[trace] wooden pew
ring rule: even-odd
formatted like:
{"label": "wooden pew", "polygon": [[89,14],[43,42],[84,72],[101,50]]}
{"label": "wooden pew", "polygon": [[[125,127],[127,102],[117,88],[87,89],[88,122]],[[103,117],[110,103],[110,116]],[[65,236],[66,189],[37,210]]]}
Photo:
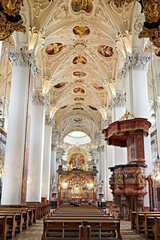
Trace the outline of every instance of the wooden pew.
{"label": "wooden pew", "polygon": [[[108,236],[109,235],[108,239],[111,239],[111,236],[110,237],[111,233],[113,235],[114,233],[115,238],[112,238],[113,239],[121,239],[120,232],[120,220],[106,219],[80,219],[74,219],[70,218],[70,219],[63,220],[63,219],[54,220],[48,219],[44,220],[44,227],[43,231],[42,240],[52,239],[55,236],[56,239],[63,239],[66,235],[68,231],[72,231],[70,232],[76,231],[78,234],[79,229],[79,225],[81,225],[82,221],[86,220],[91,227],[91,232],[95,234],[95,232],[98,233],[99,238],[101,238],[103,234],[107,232]],[[56,234],[59,233],[59,235]]]}
{"label": "wooden pew", "polygon": [[[17,221],[21,221],[21,222],[20,227],[21,225],[22,229],[27,229],[29,225],[29,222],[30,221],[30,225],[31,223],[32,225],[32,214],[30,214],[31,218],[30,220],[29,220],[29,212],[31,212],[31,210],[19,208],[18,209],[14,208],[0,208],[0,212],[2,216],[3,213],[12,213],[16,214],[17,218]],[[20,219],[21,217],[21,220]]]}
{"label": "wooden pew", "polygon": [[28,208],[32,208],[35,209],[36,219],[40,220],[40,219],[50,212],[50,203],[45,203],[45,204],[32,202],[28,202],[27,205]]}
{"label": "wooden pew", "polygon": [[0,214],[0,217],[5,219],[5,221],[3,221],[3,223],[5,231],[3,231],[3,240],[6,240],[7,238],[8,237],[13,238],[15,235],[16,231],[17,223],[15,219],[16,215],[15,213],[2,213],[4,214]]}
{"label": "wooden pew", "polygon": [[5,240],[6,239],[7,231],[7,227],[6,220],[7,222],[6,216],[0,216],[0,240]]}
{"label": "wooden pew", "polygon": [[144,233],[145,231],[144,227],[145,225],[145,216],[146,214],[150,215],[148,214],[153,214],[158,216],[159,213],[160,215],[160,212],[132,212],[131,217],[131,229],[137,229],[135,230],[139,233]]}
{"label": "wooden pew", "polygon": [[155,223],[153,227],[152,226],[153,229],[155,240],[159,240],[160,238],[160,217],[155,217]]}

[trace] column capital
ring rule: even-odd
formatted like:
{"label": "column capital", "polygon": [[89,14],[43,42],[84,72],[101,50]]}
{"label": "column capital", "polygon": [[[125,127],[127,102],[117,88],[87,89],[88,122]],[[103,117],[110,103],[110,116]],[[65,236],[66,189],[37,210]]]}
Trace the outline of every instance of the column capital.
{"label": "column capital", "polygon": [[19,66],[28,66],[31,70],[34,76],[38,74],[39,72],[39,70],[36,64],[35,55],[34,57],[34,52],[32,51],[26,52],[28,51],[21,50],[9,49],[8,52],[8,57],[12,64],[12,67]]}
{"label": "column capital", "polygon": [[35,93],[37,94],[33,94],[32,97],[32,103],[35,105],[48,106],[48,102],[46,98],[47,97],[39,93]]}
{"label": "column capital", "polygon": [[57,149],[57,145],[52,144],[51,146],[51,150],[54,151],[58,150]]}
{"label": "column capital", "polygon": [[47,114],[45,117],[45,125],[49,126],[53,126],[54,124],[54,122],[52,118],[49,118],[51,117]]}
{"label": "column capital", "polygon": [[126,96],[122,93],[117,93],[116,96],[112,96],[112,106],[117,107],[124,107],[126,103]]}
{"label": "column capital", "polygon": [[159,84],[160,78],[160,74],[159,72],[156,76],[156,82],[158,82]]}
{"label": "column capital", "polygon": [[147,70],[148,64],[151,60],[151,58],[149,54],[145,54],[144,52],[140,51],[133,51],[135,52],[131,53],[128,52],[126,56],[126,61],[124,67],[124,71],[125,69],[128,70],[132,69],[137,70]]}
{"label": "column capital", "polygon": [[155,112],[158,107],[160,110],[160,97],[157,97],[157,100],[153,101],[151,105],[151,107]]}
{"label": "column capital", "polygon": [[97,147],[98,152],[100,152],[104,151],[104,145],[98,145],[98,149]]}

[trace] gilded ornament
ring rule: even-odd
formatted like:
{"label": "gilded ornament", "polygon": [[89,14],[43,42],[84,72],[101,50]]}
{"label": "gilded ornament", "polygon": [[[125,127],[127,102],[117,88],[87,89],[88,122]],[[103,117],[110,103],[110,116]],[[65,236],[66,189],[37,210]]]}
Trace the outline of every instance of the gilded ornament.
{"label": "gilded ornament", "polygon": [[15,31],[17,31],[25,33],[25,27],[21,24],[23,24],[23,22],[20,15],[17,13],[19,12],[23,1],[21,0],[0,0],[0,36],[0,40],[3,40],[7,38]]}
{"label": "gilded ornament", "polygon": [[4,12],[8,14],[9,16],[13,16],[18,12],[20,11],[23,1],[24,0],[0,0],[0,4],[2,5],[3,11]]}
{"label": "gilded ornament", "polygon": [[160,25],[156,28],[149,29],[143,26],[143,28],[142,32],[139,33],[139,37],[140,39],[143,38],[150,38],[150,39],[154,46],[159,47],[160,47]]}
{"label": "gilded ornament", "polygon": [[145,0],[143,6],[143,10],[146,20],[143,27],[142,32],[140,32],[139,36],[140,40],[142,38],[150,38],[150,40],[153,44],[154,46],[159,47],[160,47],[160,25],[159,20],[160,22],[160,1],[158,0]]}
{"label": "gilded ornament", "polygon": [[135,116],[128,111],[126,111],[126,113],[118,120],[120,121],[127,120],[131,118],[135,118]]}
{"label": "gilded ornament", "polygon": [[144,11],[145,16],[151,23],[153,22],[157,22],[160,18],[160,2],[157,0],[149,0],[151,1],[146,1],[145,5],[144,6],[143,13]]}

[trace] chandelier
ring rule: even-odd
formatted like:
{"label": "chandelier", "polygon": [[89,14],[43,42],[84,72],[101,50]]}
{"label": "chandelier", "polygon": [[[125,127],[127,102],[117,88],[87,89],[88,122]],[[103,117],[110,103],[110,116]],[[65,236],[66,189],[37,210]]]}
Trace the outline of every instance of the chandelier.
{"label": "chandelier", "polygon": [[1,178],[6,175],[6,170],[4,168],[3,159],[1,155],[0,157],[0,178]]}

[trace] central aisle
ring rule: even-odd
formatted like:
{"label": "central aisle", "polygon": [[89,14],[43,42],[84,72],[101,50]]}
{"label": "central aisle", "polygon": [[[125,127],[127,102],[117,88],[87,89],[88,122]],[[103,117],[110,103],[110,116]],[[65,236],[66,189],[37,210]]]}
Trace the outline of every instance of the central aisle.
{"label": "central aisle", "polygon": [[[20,235],[13,239],[18,240],[41,240],[41,238],[43,231],[43,220],[38,220],[37,223],[32,226],[32,227],[25,231]],[[146,239],[144,238],[140,235],[139,235],[135,232],[131,230],[131,225],[130,221],[121,221],[120,228],[122,239],[123,240],[138,239],[142,240]],[[68,208],[64,207],[60,207],[58,213],[61,214],[62,212],[66,214],[66,212],[70,212],[70,216],[74,216],[76,215],[78,209],[78,212],[81,212],[81,208],[82,209],[84,209],[84,205],[82,208],[80,207],[75,207],[73,206]],[[90,206],[85,206],[86,211],[86,215],[89,214],[89,215],[94,214],[95,209],[94,207]],[[94,211],[90,211],[93,209]],[[93,238],[92,238],[93,240],[95,239]],[[65,240],[65,238],[63,239]],[[68,238],[66,239],[68,240]],[[70,211],[71,210],[73,211]]]}

